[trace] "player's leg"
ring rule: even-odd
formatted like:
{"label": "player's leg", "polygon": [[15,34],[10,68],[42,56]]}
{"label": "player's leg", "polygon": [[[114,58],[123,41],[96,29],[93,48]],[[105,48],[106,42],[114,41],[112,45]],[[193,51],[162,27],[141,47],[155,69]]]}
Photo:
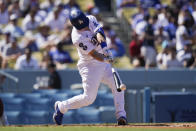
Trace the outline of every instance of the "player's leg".
{"label": "player's leg", "polygon": [[124,107],[124,91],[119,92],[116,90],[116,86],[115,83],[111,69],[111,65],[108,64],[108,65],[104,72],[104,77],[102,81],[104,83],[108,85],[111,90],[113,94],[114,99],[114,103],[116,110],[116,116],[117,120],[122,119],[120,118],[125,118],[126,120],[126,113]]}
{"label": "player's leg", "polygon": [[[96,98],[97,94],[101,79],[102,79],[104,68],[105,70],[105,66],[97,65],[99,66],[91,65],[87,67],[79,67],[80,74],[82,78],[83,86],[84,91],[83,94],[76,96],[64,101],[60,102],[57,103],[56,107],[58,107],[60,112],[63,114],[67,112],[70,109],[77,109],[82,107],[87,106],[93,103]],[[60,115],[61,117],[61,114]]]}

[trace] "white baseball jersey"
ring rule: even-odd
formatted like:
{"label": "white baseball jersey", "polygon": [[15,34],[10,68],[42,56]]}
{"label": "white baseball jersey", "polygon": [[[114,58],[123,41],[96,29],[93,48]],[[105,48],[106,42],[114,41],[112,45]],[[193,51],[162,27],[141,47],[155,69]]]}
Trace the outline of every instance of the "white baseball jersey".
{"label": "white baseball jersey", "polygon": [[77,109],[91,104],[95,101],[100,83],[102,82],[108,86],[112,91],[114,98],[114,102],[116,110],[116,117],[117,119],[121,117],[122,116],[126,116],[126,113],[124,109],[124,91],[120,92],[117,92],[116,88],[115,83],[111,69],[111,65],[107,63],[101,62],[100,62],[89,55],[87,54],[90,52],[94,49],[100,53],[103,53],[101,47],[99,46],[94,45],[91,41],[92,37],[95,33],[101,26],[97,21],[95,17],[90,15],[91,16],[87,16],[89,19],[89,31],[80,31],[75,28],[73,28],[72,33],[72,40],[73,44],[77,47],[77,49],[80,59],[78,63],[78,67],[80,75],[81,75],[83,86],[83,90],[84,90],[83,94],[76,96],[64,101],[60,102],[58,105],[62,113],[66,113],[69,109]]}
{"label": "white baseball jersey", "polygon": [[73,27],[72,33],[71,35],[73,44],[77,47],[78,54],[80,59],[79,62],[80,63],[81,63],[93,60],[93,58],[89,55],[87,54],[90,52],[94,49],[100,53],[103,53],[101,47],[101,46],[92,45],[94,44],[91,41],[91,39],[95,33],[100,27],[101,29],[101,26],[97,21],[95,17],[91,15],[90,15],[86,17],[90,18],[89,19],[89,29],[91,30],[87,31],[80,31]]}

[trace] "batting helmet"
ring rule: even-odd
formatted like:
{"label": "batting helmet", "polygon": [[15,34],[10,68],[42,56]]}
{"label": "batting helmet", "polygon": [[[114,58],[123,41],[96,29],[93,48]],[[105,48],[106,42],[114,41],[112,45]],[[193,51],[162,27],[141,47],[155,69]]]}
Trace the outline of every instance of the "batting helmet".
{"label": "batting helmet", "polygon": [[81,10],[74,8],[70,11],[69,18],[71,23],[76,29],[80,30],[88,26],[89,24],[89,20],[86,16]]}

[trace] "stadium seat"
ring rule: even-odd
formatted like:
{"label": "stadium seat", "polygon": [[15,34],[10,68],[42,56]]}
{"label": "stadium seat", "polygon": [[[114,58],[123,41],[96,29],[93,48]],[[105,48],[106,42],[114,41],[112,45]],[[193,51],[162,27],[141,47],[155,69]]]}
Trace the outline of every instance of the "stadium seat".
{"label": "stadium seat", "polygon": [[50,99],[44,98],[36,98],[34,99],[29,99],[25,101],[25,107],[26,109],[24,110],[29,111],[50,111],[51,109],[50,110],[51,106]]}
{"label": "stadium seat", "polygon": [[76,123],[74,115],[75,114],[74,111],[69,111],[65,113],[63,119],[62,124],[76,124],[75,121]]}
{"label": "stadium seat", "polygon": [[6,111],[5,114],[6,114],[9,125],[18,125],[23,123],[22,117],[21,116],[21,112],[19,111]]}
{"label": "stadium seat", "polygon": [[32,100],[37,98],[41,98],[42,95],[39,93],[23,93],[21,94],[16,94],[16,96],[14,97],[20,98],[24,98],[25,100],[32,99]]}
{"label": "stadium seat", "polygon": [[83,108],[77,109],[76,113],[76,117],[75,117],[78,123],[100,123],[100,113],[99,109],[98,109],[91,107],[85,107]]}
{"label": "stadium seat", "polygon": [[52,100],[53,101],[58,101],[56,100],[62,101],[68,99],[68,95],[65,93],[56,93],[54,94],[48,94],[44,95],[44,98],[48,98]]}
{"label": "stadium seat", "polygon": [[99,108],[100,112],[100,118],[101,122],[106,123],[115,123],[116,121],[115,113],[115,109],[114,106],[102,106]]}
{"label": "stadium seat", "polygon": [[58,90],[54,89],[41,89],[39,90],[35,90],[31,92],[34,93],[40,93],[45,95],[50,94],[54,94],[58,92]]}
{"label": "stadium seat", "polygon": [[0,93],[0,97],[1,99],[12,98],[15,96],[15,93]]}
{"label": "stadium seat", "polygon": [[101,104],[101,98],[103,95],[107,95],[108,94],[108,90],[104,90],[106,89],[102,90],[98,90],[97,96],[93,104],[89,106],[93,106],[97,108],[100,106],[101,106],[102,102]]}
{"label": "stadium seat", "polygon": [[56,93],[54,94],[48,94],[43,97],[45,98],[49,98],[51,101],[53,103],[57,101],[61,101],[65,100],[69,98],[67,94],[65,93]]}
{"label": "stadium seat", "polygon": [[99,106],[114,106],[113,94],[111,93],[98,93],[96,102],[98,105]]}
{"label": "stadium seat", "polygon": [[49,119],[53,119],[51,118],[49,118],[49,112],[47,111],[28,111],[30,112],[25,112],[23,115],[24,120],[25,120],[24,124],[48,124],[49,123]]}
{"label": "stadium seat", "polygon": [[66,90],[60,90],[57,92],[61,93],[65,93],[70,97],[72,97],[83,93],[83,89],[70,90],[64,89]]}
{"label": "stadium seat", "polygon": [[7,99],[3,99],[4,106],[4,110],[7,111],[19,111],[23,110],[24,106],[24,99],[20,98],[5,98]]}

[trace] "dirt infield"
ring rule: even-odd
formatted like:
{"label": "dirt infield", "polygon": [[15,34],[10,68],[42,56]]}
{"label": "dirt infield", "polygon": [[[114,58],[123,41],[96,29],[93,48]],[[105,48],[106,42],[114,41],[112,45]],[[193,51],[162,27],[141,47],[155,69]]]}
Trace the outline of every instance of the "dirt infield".
{"label": "dirt infield", "polygon": [[[71,126],[73,127],[82,126],[86,127],[84,126],[91,127],[111,127],[128,128],[132,128],[130,127],[139,128],[187,128],[196,129],[196,123],[135,123],[137,124],[133,123],[129,123],[128,125],[124,126],[118,126],[115,124],[73,124],[61,125],[61,127]],[[11,126],[14,127],[36,127],[34,126],[39,127],[56,127],[56,125],[20,125],[16,126]]]}

